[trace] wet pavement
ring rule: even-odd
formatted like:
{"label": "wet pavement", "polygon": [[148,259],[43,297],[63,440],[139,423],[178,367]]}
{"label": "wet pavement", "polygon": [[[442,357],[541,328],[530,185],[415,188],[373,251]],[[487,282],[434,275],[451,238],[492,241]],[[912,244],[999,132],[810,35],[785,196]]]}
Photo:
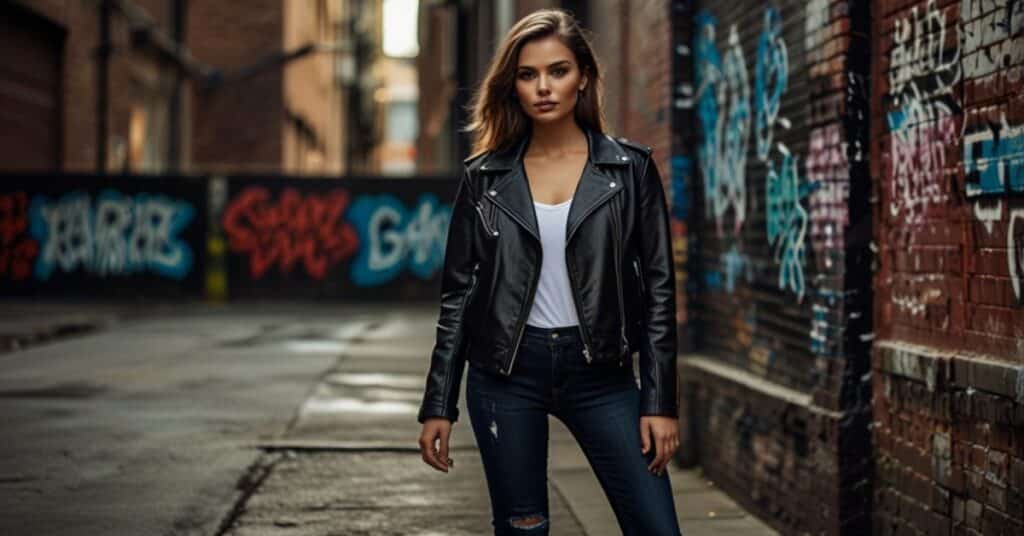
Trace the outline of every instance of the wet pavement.
{"label": "wet pavement", "polygon": [[[467,418],[456,423],[451,442],[455,467],[446,475],[421,462],[417,442],[420,425],[415,421],[436,323],[436,306],[255,304],[220,306],[199,303],[134,311],[131,307],[45,309],[35,319],[102,318],[104,323],[94,331],[42,341],[27,349],[0,355],[0,416],[8,426],[7,440],[0,446],[0,498],[5,506],[0,534],[142,534],[451,535],[490,534],[490,509],[483,472]],[[620,534],[614,516],[580,449],[563,425],[552,417],[549,482],[551,535]],[[684,534],[776,534],[699,476],[699,470],[683,470],[674,465],[669,468]],[[26,304],[8,304],[0,318],[24,318],[23,326],[35,326]]]}

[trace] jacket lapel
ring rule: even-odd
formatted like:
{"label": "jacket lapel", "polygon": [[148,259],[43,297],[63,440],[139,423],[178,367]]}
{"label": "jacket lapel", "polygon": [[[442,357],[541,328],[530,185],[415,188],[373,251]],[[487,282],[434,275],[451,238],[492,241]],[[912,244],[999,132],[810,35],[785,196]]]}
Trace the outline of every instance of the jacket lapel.
{"label": "jacket lapel", "polygon": [[[479,167],[482,172],[500,173],[484,196],[491,200],[540,242],[539,227],[528,181],[522,159],[530,139],[530,130],[505,149],[489,154]],[[606,165],[629,165],[630,156],[610,136],[585,127],[589,154],[575,191],[567,218],[566,235],[567,243],[585,218],[601,204],[624,187],[621,181],[616,181],[601,169]]]}

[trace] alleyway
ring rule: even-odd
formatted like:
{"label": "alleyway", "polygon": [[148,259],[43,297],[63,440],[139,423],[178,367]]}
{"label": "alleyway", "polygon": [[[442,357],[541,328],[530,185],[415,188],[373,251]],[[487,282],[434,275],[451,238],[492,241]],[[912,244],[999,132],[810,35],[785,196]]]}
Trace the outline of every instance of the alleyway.
{"label": "alleyway", "polygon": [[[486,486],[468,420],[459,420],[453,433],[454,471],[444,475],[421,463],[416,444],[420,424],[414,420],[437,314],[430,305],[411,308],[241,304],[219,307],[200,304],[162,308],[56,306],[7,303],[0,312],[7,341],[29,332],[60,333],[60,324],[74,322],[78,333],[34,343],[22,335],[24,349],[0,354],[0,407],[8,438],[0,448],[0,488],[7,513],[0,521],[0,534],[233,534],[477,535],[490,533]],[[585,459],[564,426],[551,419],[550,488],[552,535],[618,535],[614,517]],[[672,465],[670,469],[684,534],[775,535],[694,471]]]}

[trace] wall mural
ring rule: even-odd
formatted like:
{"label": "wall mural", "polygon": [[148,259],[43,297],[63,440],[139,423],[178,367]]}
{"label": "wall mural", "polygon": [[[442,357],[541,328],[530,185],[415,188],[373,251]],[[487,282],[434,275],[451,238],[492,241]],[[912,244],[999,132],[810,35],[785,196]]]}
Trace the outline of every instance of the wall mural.
{"label": "wall mural", "polygon": [[19,176],[8,177],[0,194],[0,279],[5,281],[4,294],[94,294],[100,284],[105,295],[176,295],[182,293],[199,295],[205,227],[206,186],[202,180],[179,178],[139,178],[121,177],[99,180],[92,176],[71,174],[41,179]]}
{"label": "wall mural", "polygon": [[237,177],[230,181],[228,196],[220,220],[228,252],[229,294],[233,296],[270,296],[293,297],[325,296],[380,297],[389,295],[429,299],[434,297],[443,258],[455,181],[424,179],[388,179],[304,180],[300,183],[290,179]]}

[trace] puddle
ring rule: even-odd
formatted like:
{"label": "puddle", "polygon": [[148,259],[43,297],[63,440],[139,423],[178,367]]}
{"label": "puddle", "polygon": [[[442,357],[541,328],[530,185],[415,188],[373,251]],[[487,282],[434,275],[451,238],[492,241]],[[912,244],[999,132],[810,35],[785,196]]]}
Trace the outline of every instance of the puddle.
{"label": "puddle", "polygon": [[325,377],[324,381],[333,385],[352,386],[376,386],[388,388],[421,388],[424,380],[420,375],[381,373],[354,373],[350,372],[344,373],[339,372],[330,374]]}
{"label": "puddle", "polygon": [[371,401],[355,398],[330,398],[318,399],[314,398],[307,401],[303,406],[301,412],[307,414],[352,413],[379,414],[416,414],[418,410],[418,404],[399,401]]}

